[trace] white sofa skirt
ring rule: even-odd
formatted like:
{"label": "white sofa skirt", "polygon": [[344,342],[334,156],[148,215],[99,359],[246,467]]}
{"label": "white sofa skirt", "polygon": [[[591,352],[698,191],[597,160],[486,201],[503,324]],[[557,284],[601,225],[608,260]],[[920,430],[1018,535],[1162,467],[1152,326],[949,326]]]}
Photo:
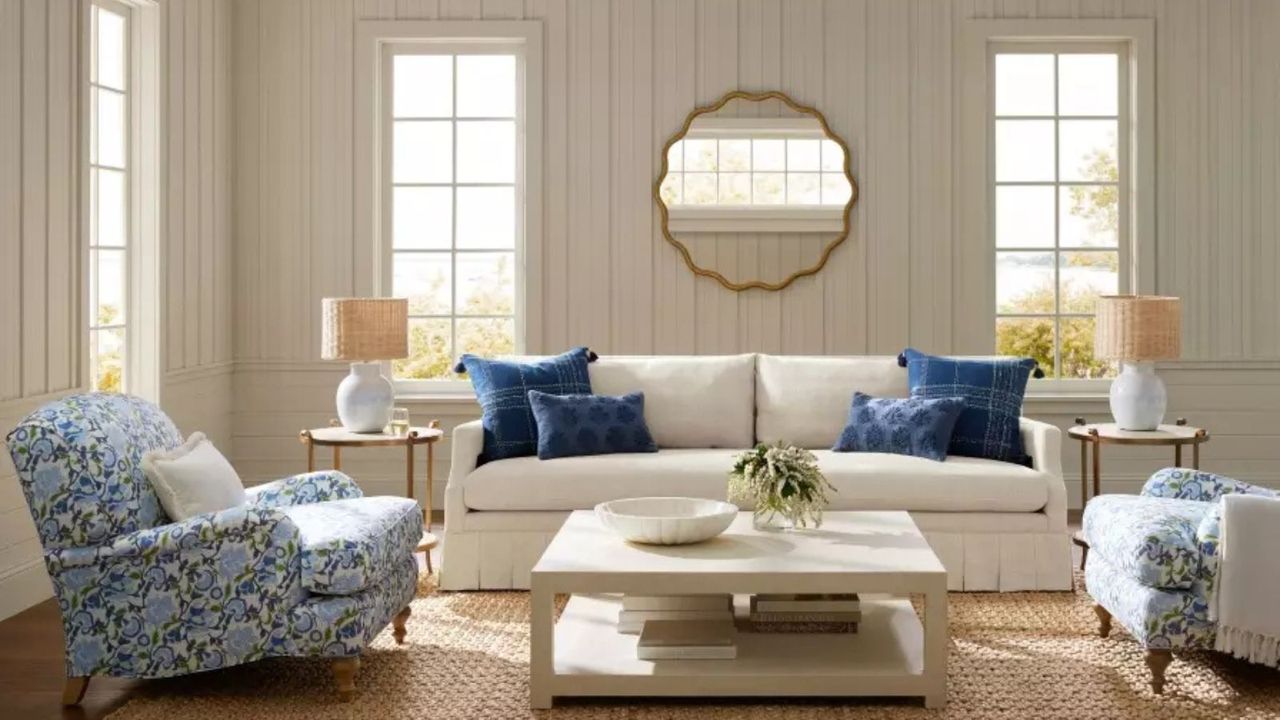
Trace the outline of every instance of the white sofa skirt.
{"label": "white sofa skirt", "polygon": [[[1072,590],[1072,562],[1069,536],[1065,532],[1047,530],[1047,517],[1042,513],[910,513],[948,571],[948,590],[960,591]],[[470,512],[447,523],[439,587],[445,590],[529,589],[531,570],[569,513],[565,512]]]}

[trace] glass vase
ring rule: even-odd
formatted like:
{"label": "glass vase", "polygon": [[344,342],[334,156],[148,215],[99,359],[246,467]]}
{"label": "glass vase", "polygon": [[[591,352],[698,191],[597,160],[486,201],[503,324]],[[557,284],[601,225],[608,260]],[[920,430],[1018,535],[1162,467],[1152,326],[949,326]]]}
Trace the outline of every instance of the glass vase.
{"label": "glass vase", "polygon": [[753,526],[756,530],[765,531],[784,531],[794,529],[794,522],[784,513],[780,510],[776,509],[765,509],[753,514]]}

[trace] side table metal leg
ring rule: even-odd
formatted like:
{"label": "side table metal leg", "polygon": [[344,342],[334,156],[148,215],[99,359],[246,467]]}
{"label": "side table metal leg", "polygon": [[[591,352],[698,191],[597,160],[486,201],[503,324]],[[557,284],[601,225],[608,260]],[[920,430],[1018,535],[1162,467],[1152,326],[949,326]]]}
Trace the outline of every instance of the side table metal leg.
{"label": "side table metal leg", "polygon": [[1182,467],[1182,445],[1178,443],[1174,445],[1175,463],[1175,467]]}
{"label": "side table metal leg", "polygon": [[1100,454],[1101,444],[1095,436],[1093,443],[1093,461],[1092,465],[1093,475],[1093,495],[1096,496],[1100,494],[1100,476],[1101,472],[1100,465]]}
{"label": "side table metal leg", "polygon": [[1088,501],[1088,458],[1089,441],[1081,440],[1080,474],[1081,494],[1081,510]]}

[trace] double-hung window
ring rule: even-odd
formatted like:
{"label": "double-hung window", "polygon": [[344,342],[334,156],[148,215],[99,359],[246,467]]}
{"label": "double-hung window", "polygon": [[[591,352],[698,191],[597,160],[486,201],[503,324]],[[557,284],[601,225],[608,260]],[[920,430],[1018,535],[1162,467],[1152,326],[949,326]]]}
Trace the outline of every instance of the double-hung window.
{"label": "double-hung window", "polygon": [[1069,379],[1103,377],[1112,373],[1109,363],[1093,357],[1094,307],[1098,295],[1130,291],[1131,237],[1129,75],[1126,43],[994,43],[989,46],[990,103],[990,227],[995,247],[996,350],[999,354],[1034,357],[1049,378]]}
{"label": "double-hung window", "polygon": [[399,387],[446,387],[458,378],[451,368],[461,353],[495,356],[523,351],[521,336],[526,210],[526,127],[525,44],[496,41],[389,43],[382,47],[381,243],[384,249],[383,295],[409,298],[409,357],[391,363]]}
{"label": "double-hung window", "polygon": [[132,120],[130,28],[132,10],[129,6],[107,0],[95,0],[90,8],[89,113],[89,196],[88,317],[89,377],[92,390],[122,392],[130,388],[126,359],[129,324],[129,298],[132,173],[130,143]]}

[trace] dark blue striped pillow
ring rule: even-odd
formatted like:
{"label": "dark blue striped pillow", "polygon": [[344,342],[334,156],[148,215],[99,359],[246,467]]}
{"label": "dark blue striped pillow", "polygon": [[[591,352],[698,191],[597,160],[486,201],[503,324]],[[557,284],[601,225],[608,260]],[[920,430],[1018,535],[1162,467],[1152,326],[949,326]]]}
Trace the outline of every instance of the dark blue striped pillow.
{"label": "dark blue striped pillow", "polygon": [[931,356],[909,348],[902,353],[906,361],[911,398],[962,398],[966,406],[956,422],[948,450],[949,454],[990,459],[1028,465],[1030,460],[1024,451],[1019,425],[1026,385],[1037,362],[1028,358],[963,359]]}
{"label": "dark blue striped pillow", "polygon": [[484,441],[480,462],[537,454],[538,441],[537,426],[528,397],[531,390],[557,395],[588,394],[592,393],[588,371],[588,349],[579,347],[557,356],[535,361],[523,361],[488,359],[466,354],[461,359],[475,391],[482,410]]}

